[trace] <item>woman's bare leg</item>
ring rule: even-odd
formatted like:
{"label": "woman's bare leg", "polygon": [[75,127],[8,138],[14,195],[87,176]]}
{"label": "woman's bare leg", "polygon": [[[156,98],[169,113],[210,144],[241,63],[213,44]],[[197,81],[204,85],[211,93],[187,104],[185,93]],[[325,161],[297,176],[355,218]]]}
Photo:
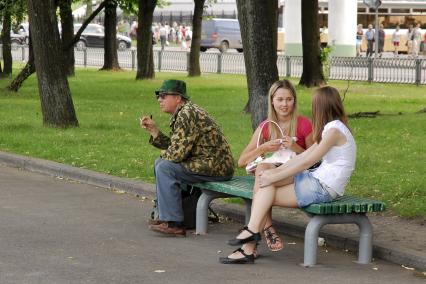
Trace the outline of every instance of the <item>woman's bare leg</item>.
{"label": "woman's bare leg", "polygon": [[[258,178],[260,173],[266,170],[276,168],[276,166],[272,164],[262,163],[264,164],[259,164],[256,170],[255,177],[255,182],[253,190],[253,200],[255,200],[256,196],[257,193],[259,189],[259,185]],[[272,225],[272,206],[265,218],[264,223],[264,228],[268,227]]]}
{"label": "woman's bare leg", "polygon": [[[296,195],[294,189],[294,183],[286,185],[276,188],[272,185],[267,187],[261,188],[258,192],[255,200],[253,200],[252,208],[252,212],[248,227],[252,232],[257,233],[263,229],[262,225],[264,225],[264,219],[269,209],[273,205],[278,205],[284,207],[297,208],[297,202]],[[242,247],[246,254],[252,254],[257,244],[252,243],[248,243],[242,246]],[[243,239],[249,237],[251,234],[247,231],[242,231],[236,238]],[[241,253],[237,252],[227,256],[230,258],[239,258],[243,257]]]}

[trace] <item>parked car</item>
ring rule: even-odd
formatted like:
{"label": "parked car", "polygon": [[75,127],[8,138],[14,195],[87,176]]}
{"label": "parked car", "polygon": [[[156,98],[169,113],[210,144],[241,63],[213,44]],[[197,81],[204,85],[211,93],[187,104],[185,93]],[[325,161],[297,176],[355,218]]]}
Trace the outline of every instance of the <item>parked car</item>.
{"label": "parked car", "polygon": [[242,52],[243,50],[242,42],[239,24],[238,20],[234,19],[226,19],[214,18],[209,20],[203,20],[202,25],[202,29],[200,49],[201,51],[205,51],[209,48],[218,48],[222,52],[226,52],[230,48],[235,48],[238,52]]}
{"label": "parked car", "polygon": [[[104,47],[104,40],[105,34],[103,26],[96,24],[89,24],[85,29],[81,35],[79,40],[75,45],[78,50],[84,50],[88,47]],[[131,47],[131,40],[129,37],[117,34],[117,44],[118,50],[125,50]],[[83,24],[74,24],[74,34],[78,31]]]}
{"label": "parked car", "polygon": [[[14,50],[18,49],[18,46],[23,45],[25,45],[25,36],[15,33],[12,29],[10,33],[11,41],[11,49]],[[0,44],[2,44],[2,40],[0,36]],[[0,25],[0,30],[1,32],[2,28]]]}

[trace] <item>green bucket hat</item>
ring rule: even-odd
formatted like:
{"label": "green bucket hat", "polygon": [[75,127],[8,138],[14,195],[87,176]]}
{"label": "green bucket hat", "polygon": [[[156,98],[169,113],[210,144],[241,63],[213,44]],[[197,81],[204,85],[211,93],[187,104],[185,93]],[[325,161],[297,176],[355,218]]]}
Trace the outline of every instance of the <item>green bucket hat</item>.
{"label": "green bucket hat", "polygon": [[187,94],[186,89],[186,84],[184,81],[178,80],[165,80],[159,90],[155,91],[156,96],[158,96],[162,93],[174,94],[179,95],[183,98],[187,100],[191,99],[190,98]]}

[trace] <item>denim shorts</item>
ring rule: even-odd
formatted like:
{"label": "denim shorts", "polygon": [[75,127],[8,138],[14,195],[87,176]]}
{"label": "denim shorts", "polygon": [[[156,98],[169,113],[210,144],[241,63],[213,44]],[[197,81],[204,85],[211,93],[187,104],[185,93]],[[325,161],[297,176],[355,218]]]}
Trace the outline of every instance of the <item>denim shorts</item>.
{"label": "denim shorts", "polygon": [[313,203],[329,202],[332,201],[332,198],[326,189],[322,185],[319,180],[314,177],[310,171],[306,170],[294,176],[294,187],[298,205],[300,208],[305,207]]}

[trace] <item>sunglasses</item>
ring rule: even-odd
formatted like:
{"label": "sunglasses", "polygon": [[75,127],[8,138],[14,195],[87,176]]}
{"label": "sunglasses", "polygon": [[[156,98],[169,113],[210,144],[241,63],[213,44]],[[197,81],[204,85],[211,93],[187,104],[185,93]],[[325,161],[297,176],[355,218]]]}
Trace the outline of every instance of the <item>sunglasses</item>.
{"label": "sunglasses", "polygon": [[156,97],[157,101],[159,98],[164,99],[165,99],[166,96],[170,94],[167,93],[158,93],[157,95],[156,93]]}
{"label": "sunglasses", "polygon": [[165,97],[169,95],[173,96],[177,96],[179,94],[173,93],[161,92],[163,93],[156,93],[156,99],[158,100],[159,98],[164,99],[165,99]]}

